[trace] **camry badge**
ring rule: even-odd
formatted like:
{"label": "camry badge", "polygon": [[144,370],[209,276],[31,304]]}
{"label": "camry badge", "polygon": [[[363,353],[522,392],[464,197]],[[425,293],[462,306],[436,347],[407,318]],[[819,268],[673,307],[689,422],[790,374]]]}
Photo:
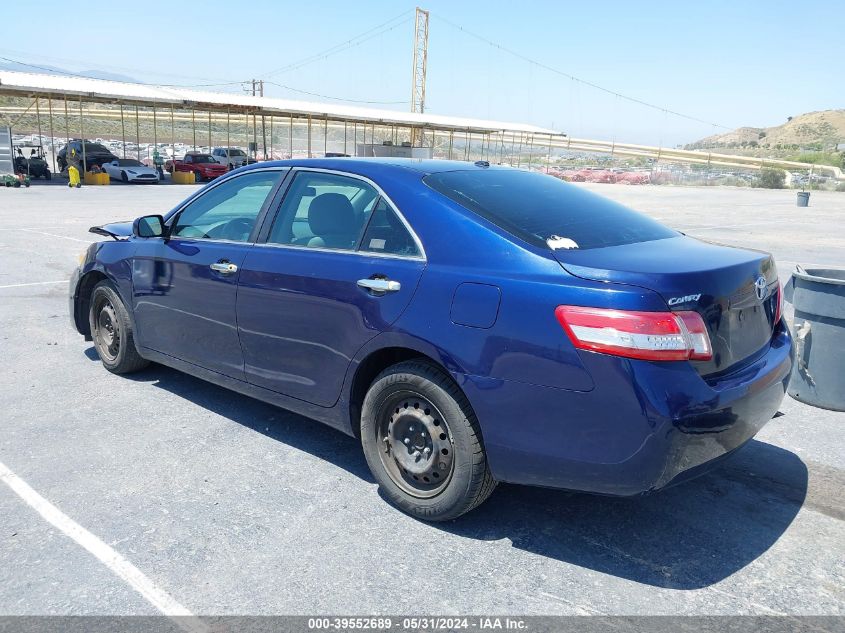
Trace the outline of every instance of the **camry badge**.
{"label": "camry badge", "polygon": [[701,293],[697,293],[684,296],[670,298],[667,303],[670,306],[678,305],[683,303],[690,302],[698,301],[701,297]]}

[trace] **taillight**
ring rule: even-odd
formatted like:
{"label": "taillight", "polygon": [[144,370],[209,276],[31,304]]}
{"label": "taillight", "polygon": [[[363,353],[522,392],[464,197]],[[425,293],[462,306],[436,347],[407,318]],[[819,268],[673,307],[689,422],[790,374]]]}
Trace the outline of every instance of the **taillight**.
{"label": "taillight", "polygon": [[777,326],[780,321],[782,317],[783,311],[783,289],[778,279],[776,293],[773,326]]}
{"label": "taillight", "polygon": [[646,360],[709,360],[712,356],[712,349],[705,325],[700,315],[694,311],[660,312],[629,311],[575,306],[558,306],[555,312],[556,317],[577,348],[625,357]]}

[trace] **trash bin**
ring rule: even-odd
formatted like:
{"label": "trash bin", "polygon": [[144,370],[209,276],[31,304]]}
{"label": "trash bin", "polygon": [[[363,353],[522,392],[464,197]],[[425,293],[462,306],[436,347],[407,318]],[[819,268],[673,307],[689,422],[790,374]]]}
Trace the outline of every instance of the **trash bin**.
{"label": "trash bin", "polygon": [[809,202],[810,192],[801,191],[797,193],[797,207],[808,207]]}
{"label": "trash bin", "polygon": [[795,311],[793,332],[795,343],[796,357],[788,390],[789,395],[800,401],[817,407],[845,412],[845,269],[814,268],[805,270],[798,265],[788,283],[785,294],[786,299],[792,303]]}

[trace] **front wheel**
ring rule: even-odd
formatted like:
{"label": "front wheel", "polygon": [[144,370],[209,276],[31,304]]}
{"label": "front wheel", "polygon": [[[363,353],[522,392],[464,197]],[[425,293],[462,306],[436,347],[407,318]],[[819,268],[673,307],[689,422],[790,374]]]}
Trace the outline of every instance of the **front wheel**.
{"label": "front wheel", "polygon": [[90,330],[96,350],[105,368],[112,373],[121,374],[137,371],[147,366],[150,362],[139,355],[134,341],[132,324],[127,311],[120,297],[112,283],[104,280],[96,285],[91,295],[89,317]]}
{"label": "front wheel", "polygon": [[124,183],[128,183],[128,176],[125,171],[122,171],[121,174],[121,178]]}
{"label": "front wheel", "polygon": [[402,511],[424,520],[446,520],[456,518],[481,504],[492,492],[496,484],[489,469],[477,419],[465,396],[451,378],[429,363],[421,361],[407,361],[388,368],[376,378],[366,395],[362,406],[361,437],[364,451],[369,467],[387,499]]}

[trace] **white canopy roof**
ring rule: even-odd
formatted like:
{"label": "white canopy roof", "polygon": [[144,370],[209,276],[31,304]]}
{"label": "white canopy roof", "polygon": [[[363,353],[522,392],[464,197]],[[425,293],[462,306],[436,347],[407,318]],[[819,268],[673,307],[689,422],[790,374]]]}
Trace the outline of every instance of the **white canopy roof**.
{"label": "white canopy roof", "polygon": [[411,126],[471,132],[495,132],[499,131],[546,135],[562,135],[561,132],[525,124],[407,112],[326,103],[312,102],[195,90],[184,88],[131,83],[71,76],[16,72],[0,70],[0,94],[52,96],[66,96],[101,102],[120,102],[151,106],[162,105],[204,109],[228,109],[286,116],[324,118],[381,124]]}

